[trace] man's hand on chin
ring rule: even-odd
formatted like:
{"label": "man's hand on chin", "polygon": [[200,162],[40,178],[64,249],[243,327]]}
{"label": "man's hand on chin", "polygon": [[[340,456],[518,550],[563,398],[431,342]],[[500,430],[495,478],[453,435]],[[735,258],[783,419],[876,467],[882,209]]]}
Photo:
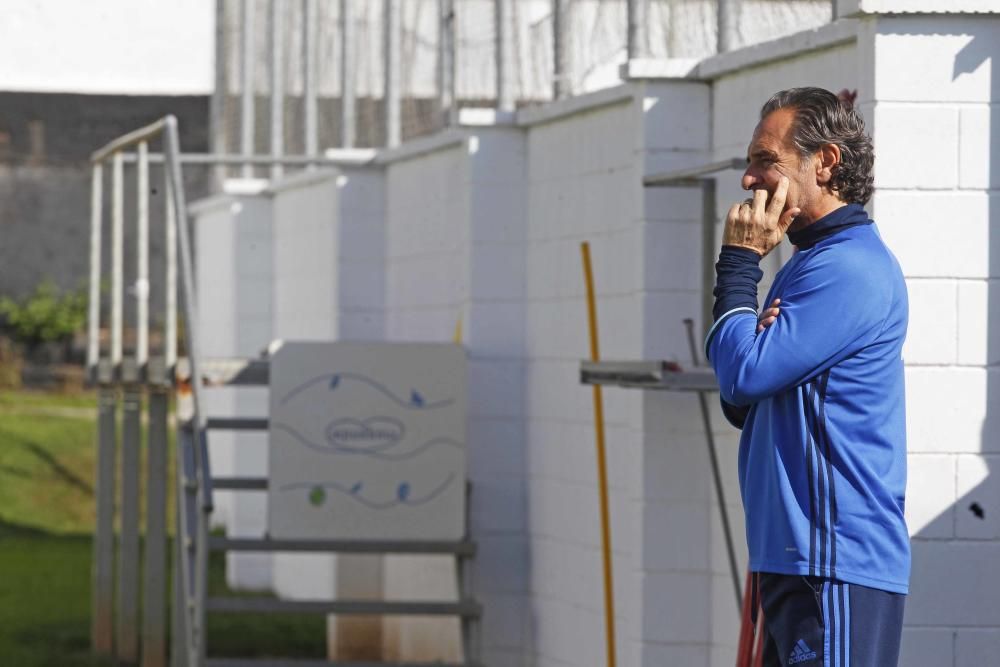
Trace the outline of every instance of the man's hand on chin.
{"label": "man's hand on chin", "polygon": [[767,191],[762,188],[754,191],[753,198],[733,205],[727,215],[723,237],[723,244],[750,249],[763,257],[779,244],[793,220],[801,211],[796,207],[782,213],[785,204],[789,181],[787,177],[782,177],[770,202],[767,202]]}

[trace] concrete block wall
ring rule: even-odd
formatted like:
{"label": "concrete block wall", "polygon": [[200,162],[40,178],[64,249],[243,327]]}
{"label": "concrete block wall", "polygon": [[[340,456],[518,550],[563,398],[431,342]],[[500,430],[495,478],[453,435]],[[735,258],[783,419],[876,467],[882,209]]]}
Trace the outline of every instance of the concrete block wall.
{"label": "concrete block wall", "polygon": [[864,99],[866,115],[872,120],[876,152],[876,192],[872,205],[875,220],[905,271],[910,299],[910,325],[906,344],[909,465],[907,512],[913,547],[913,571],[901,663],[918,667],[941,666],[967,667],[993,662],[1000,648],[1000,587],[989,572],[1000,556],[1000,524],[996,518],[1000,492],[1000,447],[996,438],[1000,350],[998,334],[1000,259],[1000,87],[1000,17],[994,16],[877,16],[863,20],[859,41],[867,53],[865,67],[872,81]]}
{"label": "concrete block wall", "polygon": [[[911,327],[906,349],[911,484],[907,512],[914,538],[914,574],[901,664],[922,666],[989,664],[1000,627],[991,567],[999,553],[992,405],[996,404],[996,256],[998,124],[995,58],[1000,29],[995,18],[872,16],[841,22],[807,37],[702,61],[703,80],[644,81],[518,113],[514,124],[461,128],[384,154],[384,261],[379,294],[360,294],[358,306],[380,298],[382,330],[362,334],[394,340],[463,340],[469,355],[471,526],[481,547],[476,566],[477,593],[485,604],[484,645],[487,665],[588,666],[604,662],[603,608],[591,390],[578,384],[578,362],[589,354],[579,242],[592,243],[604,359],[669,359],[691,362],[683,319],[691,317],[701,338],[701,195],[697,189],[642,189],[642,175],[744,155],[761,104],[774,91],[800,84],[859,90],[858,102],[876,138],[876,194],[870,209],[906,272],[911,300]],[[696,397],[615,389],[605,391],[620,665],[733,665],[738,618]],[[450,563],[441,559],[390,558],[383,565],[381,584],[388,596],[455,595]],[[392,622],[383,628],[384,657],[456,658],[457,626]],[[712,398],[711,417],[741,571],[746,561],[735,461],[738,433],[726,424]],[[718,175],[717,212],[743,197],[737,170]],[[766,261],[765,288],[789,252],[787,245]],[[345,284],[342,274],[326,279],[330,303],[348,304],[335,288]],[[329,312],[306,312],[327,335],[336,335]],[[351,254],[327,245],[324,255],[347,267]],[[344,203],[311,204],[314,212]],[[326,277],[323,268],[299,275]]]}
{"label": "concrete block wall", "polygon": [[[605,645],[600,528],[591,388],[579,385],[578,361],[589,356],[586,302],[580,243],[585,240],[591,244],[603,358],[637,358],[641,347],[641,238],[640,233],[642,156],[635,151],[642,129],[641,101],[632,87],[626,87],[551,106],[547,115],[527,119],[527,216],[525,346],[526,501],[531,565],[529,576],[530,608],[529,645],[534,665],[596,665],[604,663]],[[613,548],[618,659],[621,664],[635,664],[641,603],[636,573],[638,522],[630,510],[641,462],[641,395],[637,392],[608,392],[606,398],[607,454]]]}
{"label": "concrete block wall", "polygon": [[[269,187],[274,200],[274,236],[275,294],[274,339],[311,340],[379,339],[383,336],[384,216],[384,185],[381,170],[367,163],[344,164],[335,169],[308,171],[288,177]],[[278,554],[274,556],[274,590],[281,596],[294,599],[377,598],[382,595],[382,565],[380,557],[315,554]],[[371,659],[380,657],[381,626],[377,619],[330,618],[328,624],[329,655],[347,659]]]}
{"label": "concrete block wall", "polygon": [[[201,354],[208,358],[255,357],[272,339],[272,201],[267,195],[223,195],[191,204],[194,221]],[[214,477],[249,477],[266,475],[267,466],[266,434],[246,432],[214,432],[210,439],[210,460]],[[265,529],[264,496],[258,493],[218,491],[216,495],[216,509],[212,519],[232,536],[259,536]],[[258,388],[213,388],[205,391],[206,410],[211,417],[264,416],[268,410],[266,389]],[[262,554],[227,553],[227,583],[235,589],[267,589],[271,583],[270,557]]]}
{"label": "concrete block wall", "polygon": [[469,521],[480,549],[474,568],[476,592],[487,611],[483,621],[485,664],[501,667],[516,667],[525,664],[525,645],[529,625],[526,619],[529,559],[525,490],[526,441],[523,417],[525,378],[524,371],[527,204],[525,198],[527,154],[524,132],[513,126],[469,128],[467,185],[469,210],[468,227],[468,293],[463,309],[463,340],[469,358],[469,477],[472,484]]}
{"label": "concrete block wall", "polygon": [[[469,357],[469,477],[473,487],[468,508],[473,534],[480,548],[474,567],[475,594],[487,608],[483,623],[483,660],[490,665],[523,665],[524,615],[527,562],[523,490],[524,441],[522,424],[524,248],[524,138],[517,128],[481,127],[446,133],[437,140],[386,156],[387,204],[387,276],[386,309],[387,337],[391,340],[461,340]],[[385,657],[423,660],[457,658],[459,654],[456,622],[391,619],[385,627]],[[455,594],[452,559],[396,556],[386,558],[385,594],[412,598]]]}
{"label": "concrete block wall", "polygon": [[[456,131],[413,156],[402,154],[389,159],[385,167],[386,198],[385,255],[385,307],[386,339],[400,341],[453,341],[459,331],[468,282],[468,143],[463,135]],[[461,661],[459,625],[455,619],[426,619],[388,618],[383,621],[382,650],[385,659]],[[383,587],[387,597],[399,599],[456,599],[454,560],[450,557],[389,555],[384,558]],[[471,436],[467,440],[471,459],[475,445]]]}

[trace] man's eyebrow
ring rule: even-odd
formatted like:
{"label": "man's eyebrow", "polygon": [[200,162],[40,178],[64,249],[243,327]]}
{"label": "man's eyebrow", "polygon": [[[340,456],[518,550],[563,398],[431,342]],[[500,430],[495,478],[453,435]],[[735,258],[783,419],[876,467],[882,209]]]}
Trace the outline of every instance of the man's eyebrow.
{"label": "man's eyebrow", "polygon": [[752,153],[748,154],[747,160],[748,164],[752,158],[775,158],[777,154],[772,151],[765,149],[761,148],[753,151]]}

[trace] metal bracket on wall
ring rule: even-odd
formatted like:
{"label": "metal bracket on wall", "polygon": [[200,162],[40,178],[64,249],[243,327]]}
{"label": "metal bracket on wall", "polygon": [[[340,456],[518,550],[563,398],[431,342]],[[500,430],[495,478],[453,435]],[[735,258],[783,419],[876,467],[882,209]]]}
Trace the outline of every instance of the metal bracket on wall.
{"label": "metal bracket on wall", "polygon": [[714,265],[717,248],[715,240],[715,224],[717,217],[715,179],[709,176],[724,171],[745,169],[746,159],[735,157],[729,159],[688,168],[653,174],[643,178],[643,187],[700,187],[702,191],[702,309],[701,317],[702,335],[706,335],[712,320],[711,314],[713,302]]}

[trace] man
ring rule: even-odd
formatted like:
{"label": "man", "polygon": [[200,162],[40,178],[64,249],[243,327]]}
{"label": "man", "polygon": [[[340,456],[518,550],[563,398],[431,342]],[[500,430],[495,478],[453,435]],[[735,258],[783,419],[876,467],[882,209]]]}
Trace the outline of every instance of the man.
{"label": "man", "polygon": [[[764,616],[766,666],[892,667],[897,664],[905,596],[908,590],[910,551],[903,510],[906,469],[903,348],[908,316],[907,292],[901,270],[863,208],[872,193],[873,149],[859,113],[828,91],[816,88],[797,88],[776,93],[764,106],[750,145],[742,186],[754,196],[729,210],[717,270],[715,321],[706,339],[706,352],[716,372],[726,417],[741,430],[739,470],[750,562]],[[757,317],[758,262],[779,243],[786,233],[798,250],[777,275],[765,302],[771,307]]]}

